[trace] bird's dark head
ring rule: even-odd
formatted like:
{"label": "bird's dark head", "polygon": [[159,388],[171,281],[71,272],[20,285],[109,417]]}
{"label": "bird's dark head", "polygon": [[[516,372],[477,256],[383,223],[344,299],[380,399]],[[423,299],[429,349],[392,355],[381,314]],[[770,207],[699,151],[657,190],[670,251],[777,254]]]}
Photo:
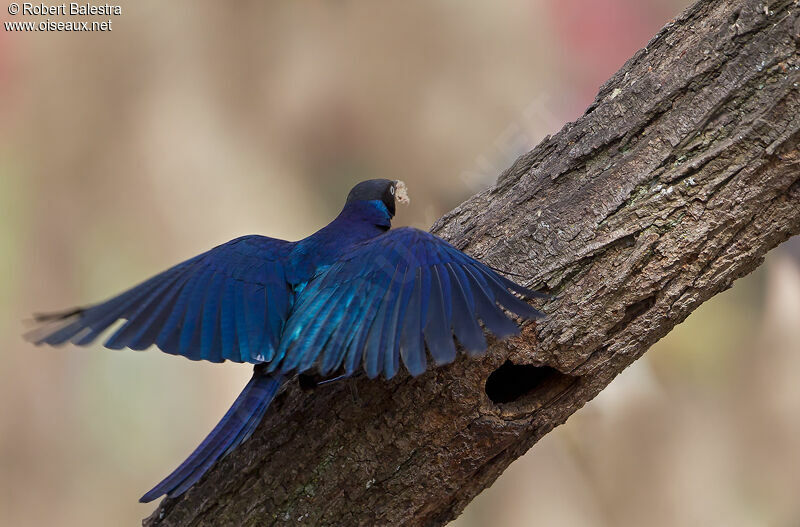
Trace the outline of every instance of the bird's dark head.
{"label": "bird's dark head", "polygon": [[347,204],[356,201],[381,201],[388,211],[391,217],[395,216],[397,202],[405,204],[409,203],[405,182],[396,180],[378,179],[372,179],[358,183],[349,193],[347,199]]}

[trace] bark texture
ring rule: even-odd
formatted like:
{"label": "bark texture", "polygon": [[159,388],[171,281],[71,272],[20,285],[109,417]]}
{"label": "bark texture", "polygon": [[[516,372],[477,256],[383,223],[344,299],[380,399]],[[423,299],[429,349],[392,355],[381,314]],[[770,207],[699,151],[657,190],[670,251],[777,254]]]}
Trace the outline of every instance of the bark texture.
{"label": "bark texture", "polygon": [[165,500],[144,524],[152,526],[221,525],[442,525],[456,516],[515,459],[600,392],[617,375],[706,300],[761,264],[766,252],[800,230],[800,57],[800,7],[793,1],[701,0],[665,27],[603,86],[587,113],[516,161],[499,179],[495,187],[473,197],[437,222],[432,231],[495,267],[535,278],[527,283],[558,295],[540,306],[549,317],[523,328],[522,337],[494,344],[483,359],[459,361],[414,379],[402,375],[390,382],[356,379],[306,391],[294,385],[278,397],[253,437],[216,466],[201,482],[179,499]]}

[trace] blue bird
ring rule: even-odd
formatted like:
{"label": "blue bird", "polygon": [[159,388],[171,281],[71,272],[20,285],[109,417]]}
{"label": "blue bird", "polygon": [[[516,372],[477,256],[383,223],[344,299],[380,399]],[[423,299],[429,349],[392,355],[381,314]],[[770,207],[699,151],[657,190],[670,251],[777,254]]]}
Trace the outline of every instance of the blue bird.
{"label": "blue bird", "polygon": [[174,498],[192,487],[215,462],[252,435],[283,382],[311,369],[324,378],[352,376],[361,367],[369,378],[394,378],[402,364],[413,377],[425,372],[431,359],[436,366],[451,363],[458,353],[454,338],[471,357],[486,351],[487,344],[481,324],[500,339],[519,333],[519,328],[502,309],[531,320],[544,315],[516,296],[548,298],[506,278],[432,234],[413,228],[390,229],[396,203],[409,202],[404,183],[378,178],[358,183],[350,192],[342,211],[330,224],[303,240],[291,242],[255,235],[240,237],[177,265],[104,302],[65,312],[36,316],[41,325],[26,336],[36,344],[59,345],[68,342],[81,346],[90,344],[116,321],[126,320],[105,342],[105,348],[143,350],[154,345],[166,353],[213,362],[230,361],[255,364],[252,378],[216,427],[183,463],[139,500],[147,503],[165,494]]}

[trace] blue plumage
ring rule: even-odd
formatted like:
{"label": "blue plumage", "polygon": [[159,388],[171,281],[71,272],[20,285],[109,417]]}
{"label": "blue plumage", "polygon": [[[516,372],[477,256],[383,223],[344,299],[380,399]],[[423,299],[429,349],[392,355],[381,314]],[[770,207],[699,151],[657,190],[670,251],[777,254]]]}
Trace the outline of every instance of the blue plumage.
{"label": "blue plumage", "polygon": [[161,482],[141,498],[141,502],[149,502],[164,494],[179,495],[190,487],[222,456],[233,449],[250,436],[260,421],[282,382],[280,377],[266,375],[257,368],[252,378],[242,391],[226,414],[207,437],[183,463]]}
{"label": "blue plumage", "polygon": [[469,355],[480,354],[488,345],[479,321],[500,339],[520,332],[503,309],[528,319],[544,315],[516,296],[545,296],[522,287],[431,234],[413,228],[390,229],[396,201],[404,200],[402,183],[388,180],[369,180],[353,188],[340,215],[325,228],[296,243],[259,236],[240,237],[175,266],[105,302],[64,313],[37,317],[43,325],[28,335],[36,344],[89,344],[120,318],[126,321],[105,343],[106,348],[142,350],[154,344],[163,351],[196,360],[242,362],[256,364],[254,375],[217,427],[175,471],[140,499],[145,503],[163,495],[178,496],[194,484],[216,461],[247,438],[255,429],[284,379],[313,368],[323,376],[336,374],[353,375],[361,367],[368,377],[393,378],[403,366],[412,376],[424,373],[431,361],[438,366],[455,360],[457,352],[454,337]]}

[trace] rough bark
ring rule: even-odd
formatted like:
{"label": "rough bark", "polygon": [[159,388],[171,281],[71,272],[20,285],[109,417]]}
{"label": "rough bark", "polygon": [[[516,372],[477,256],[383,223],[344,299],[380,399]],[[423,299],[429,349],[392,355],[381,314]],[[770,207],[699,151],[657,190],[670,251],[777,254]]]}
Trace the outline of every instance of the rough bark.
{"label": "rough bark", "polygon": [[536,279],[527,281],[558,296],[540,305],[549,317],[524,328],[522,336],[503,343],[494,342],[486,356],[477,360],[463,359],[415,379],[401,375],[390,382],[357,379],[306,391],[294,385],[278,397],[254,436],[220,463],[196,486],[179,499],[165,500],[144,524],[155,526],[212,525],[442,525],[456,516],[513,461],[602,390],[619,373],[706,300],[761,264],[766,252],[800,230],[800,94],[800,7],[794,1],[700,1],[667,25],[602,87],[587,113],[516,161],[499,179],[495,187],[473,197],[437,222],[432,231],[494,266]]}

